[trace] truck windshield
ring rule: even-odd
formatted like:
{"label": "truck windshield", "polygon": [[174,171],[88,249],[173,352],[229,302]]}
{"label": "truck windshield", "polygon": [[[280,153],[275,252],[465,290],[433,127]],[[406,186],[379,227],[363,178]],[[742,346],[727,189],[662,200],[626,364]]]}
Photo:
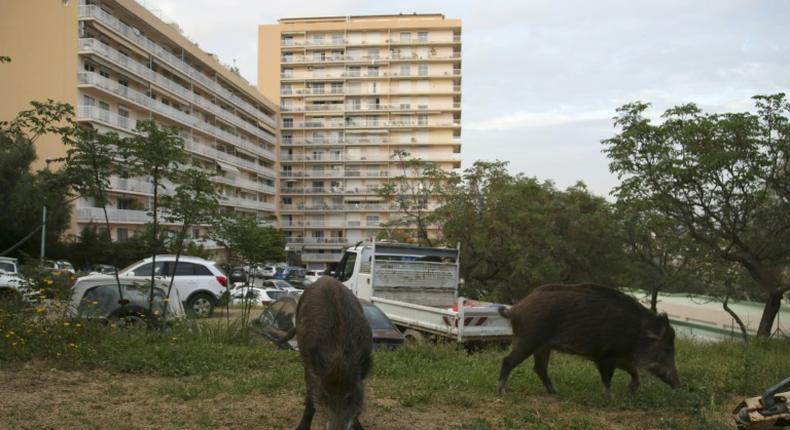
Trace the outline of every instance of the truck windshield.
{"label": "truck windshield", "polygon": [[336,278],[341,282],[343,282],[349,279],[353,273],[356,257],[356,253],[346,253],[343,258],[339,266],[340,270]]}

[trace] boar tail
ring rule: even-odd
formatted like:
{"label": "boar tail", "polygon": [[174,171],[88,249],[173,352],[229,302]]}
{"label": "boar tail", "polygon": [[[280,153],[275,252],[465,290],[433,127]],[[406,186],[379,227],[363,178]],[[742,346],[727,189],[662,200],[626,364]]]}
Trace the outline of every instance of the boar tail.
{"label": "boar tail", "polygon": [[509,319],[511,318],[511,314],[510,310],[506,307],[505,306],[501,306],[497,308],[499,314],[503,317],[507,319]]}

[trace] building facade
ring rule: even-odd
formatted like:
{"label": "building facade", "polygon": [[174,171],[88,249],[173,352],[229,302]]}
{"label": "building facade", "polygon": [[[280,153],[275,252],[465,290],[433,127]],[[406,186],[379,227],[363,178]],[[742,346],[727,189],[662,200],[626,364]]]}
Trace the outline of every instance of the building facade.
{"label": "building facade", "polygon": [[[177,25],[163,21],[134,0],[70,0],[50,1],[4,0],[0,5],[0,55],[11,56],[11,63],[0,65],[1,119],[11,119],[32,100],[54,99],[75,106],[77,121],[90,124],[100,130],[132,136],[137,121],[147,119],[179,128],[191,161],[216,172],[214,178],[222,193],[221,205],[227,210],[247,212],[265,218],[276,214],[278,122],[277,105],[264,97],[250,84],[182,34]],[[147,177],[125,178],[113,177],[110,182],[109,208],[112,236],[117,239],[128,237],[151,219],[146,212],[151,205],[152,186]],[[70,233],[76,234],[88,225],[103,226],[103,213],[89,199],[75,200]],[[65,156],[66,148],[55,136],[45,136],[37,142],[38,168],[48,159]],[[208,226],[200,226],[191,231],[192,239],[201,240]],[[215,244],[204,241],[210,248]]]}
{"label": "building facade", "polygon": [[[299,250],[303,264],[317,268],[339,261],[343,247],[379,236],[383,226],[401,216],[396,206],[381,197],[376,190],[397,176],[419,177],[420,171],[403,170],[402,158],[392,155],[401,151],[446,170],[460,168],[461,124],[461,20],[447,19],[442,14],[412,14],[338,17],[280,19],[278,24],[259,26],[258,87],[266,97],[279,103],[281,111],[281,144],[279,154],[279,225],[285,231],[290,249]],[[435,208],[435,201],[424,203],[428,210]]]}

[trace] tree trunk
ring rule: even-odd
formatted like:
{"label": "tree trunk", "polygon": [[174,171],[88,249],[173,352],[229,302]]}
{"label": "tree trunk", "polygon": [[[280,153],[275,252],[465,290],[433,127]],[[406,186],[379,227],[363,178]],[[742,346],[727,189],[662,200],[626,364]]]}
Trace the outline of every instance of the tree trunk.
{"label": "tree trunk", "polygon": [[651,302],[650,300],[651,310],[655,313],[657,313],[657,302],[659,290],[658,288],[653,288],[651,291]]}
{"label": "tree trunk", "polygon": [[723,308],[736,322],[738,324],[741,331],[744,342],[748,342],[748,334],[747,329],[741,318],[728,306],[729,296],[727,296],[723,302]]}
{"label": "tree trunk", "polygon": [[153,223],[152,243],[151,241],[152,251],[151,285],[149,298],[148,311],[148,327],[151,327],[154,297],[155,275],[156,257],[157,248],[156,244],[157,240],[157,211],[158,189],[158,181],[157,179],[158,173],[155,168],[153,178],[153,211],[152,213]]}
{"label": "tree trunk", "polygon": [[164,321],[169,305],[171,292],[174,284],[175,275],[181,254],[182,253],[183,243],[188,225],[186,220],[184,220],[184,223],[178,237],[178,244],[176,252],[174,265],[172,271],[172,276],[171,276],[167,292],[165,298],[165,303],[166,305],[164,309],[162,317]]}
{"label": "tree trunk", "polygon": [[764,308],[757,334],[758,337],[770,337],[776,316],[780,310],[782,298],[784,294],[784,290],[780,289],[775,289],[770,293]]}

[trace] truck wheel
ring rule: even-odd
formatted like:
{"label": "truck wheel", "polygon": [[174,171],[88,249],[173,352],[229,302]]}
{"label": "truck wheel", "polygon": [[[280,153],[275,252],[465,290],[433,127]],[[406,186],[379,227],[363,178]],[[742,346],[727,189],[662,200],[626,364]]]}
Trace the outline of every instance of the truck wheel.
{"label": "truck wheel", "polygon": [[205,293],[198,293],[191,296],[187,302],[187,312],[190,316],[198,318],[208,318],[213,314],[214,306],[214,299],[209,295]]}
{"label": "truck wheel", "polygon": [[425,343],[426,339],[425,335],[418,331],[411,329],[406,329],[403,334],[405,339],[407,343],[414,344],[421,344]]}

